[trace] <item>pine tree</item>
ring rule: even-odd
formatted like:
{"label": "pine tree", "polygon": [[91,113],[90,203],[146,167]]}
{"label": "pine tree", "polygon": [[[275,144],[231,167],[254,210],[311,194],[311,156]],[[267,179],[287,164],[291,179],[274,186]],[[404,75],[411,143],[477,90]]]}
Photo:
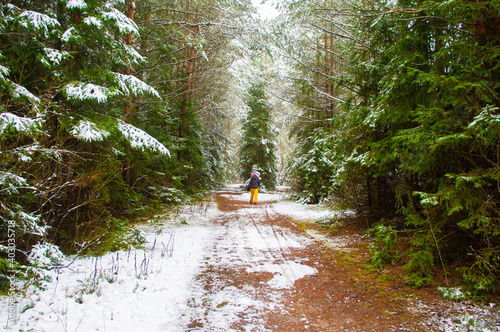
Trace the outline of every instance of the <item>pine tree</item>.
{"label": "pine tree", "polygon": [[[122,220],[148,209],[148,203],[178,203],[181,197],[211,188],[221,182],[225,136],[218,129],[228,117],[221,113],[218,103],[224,103],[227,80],[222,79],[233,59],[230,52],[230,34],[242,29],[242,24],[234,24],[245,9],[246,1],[238,2],[237,11],[225,10],[233,1],[182,1],[183,13],[175,4],[158,1],[105,0],[15,1],[0,4],[0,198],[2,202],[0,227],[3,231],[14,221],[19,256],[24,256],[37,241],[57,243],[67,252],[87,249],[82,243],[101,244],[101,250],[115,249],[123,242],[112,240],[126,229],[127,222]],[[0,246],[7,242],[5,231],[0,239]]]}
{"label": "pine tree", "polygon": [[[317,1],[290,2],[291,20],[305,30],[292,29],[292,36],[280,31],[281,50],[297,62],[295,103],[301,110],[301,120],[295,131],[298,138],[294,171],[297,190],[307,197],[331,197],[356,211],[370,223],[384,219],[390,222],[405,220],[411,235],[412,250],[407,267],[411,275],[408,281],[420,287],[431,282],[435,265],[445,268],[451,261],[470,262],[462,268],[465,280],[478,291],[499,290],[500,266],[498,258],[500,240],[498,228],[499,219],[498,154],[499,79],[498,74],[499,17],[498,4],[490,1],[380,1],[351,2]],[[333,115],[329,117],[321,96],[336,103]],[[331,167],[322,168],[313,156],[324,156]],[[329,56],[346,63],[341,68],[333,66]],[[328,34],[338,37],[332,44]]]}
{"label": "pine tree", "polygon": [[349,28],[345,23],[345,16],[335,16],[336,13],[345,11],[335,6],[341,6],[342,2],[326,1],[286,1],[288,16],[276,30],[276,41],[285,59],[290,59],[290,68],[288,76],[293,78],[293,90],[289,94],[294,111],[289,113],[294,122],[291,133],[296,138],[297,142],[289,168],[287,179],[294,191],[294,195],[303,201],[315,203],[329,199],[336,193],[335,200],[340,201],[339,193],[351,193],[352,191],[337,191],[333,178],[342,167],[341,142],[345,134],[342,130],[344,125],[342,119],[343,88],[337,84],[341,73],[345,70],[345,58],[342,54],[344,40],[342,37]]}

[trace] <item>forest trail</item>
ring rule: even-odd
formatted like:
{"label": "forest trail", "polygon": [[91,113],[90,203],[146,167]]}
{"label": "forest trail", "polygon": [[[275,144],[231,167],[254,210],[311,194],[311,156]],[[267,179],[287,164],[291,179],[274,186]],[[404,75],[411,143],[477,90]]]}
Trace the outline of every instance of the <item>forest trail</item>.
{"label": "forest trail", "polygon": [[[277,212],[274,207],[275,201],[266,199],[266,195],[260,196],[264,201],[256,205],[249,205],[247,195],[237,190],[224,189],[216,194],[219,209],[225,213],[217,222],[224,228],[206,257],[204,268],[197,278],[204,291],[197,304],[189,326],[190,330],[218,331],[220,322],[212,316],[216,311],[227,317],[234,315],[230,328],[239,331],[430,331],[429,327],[421,323],[429,308],[419,308],[417,299],[402,290],[407,286],[375,280],[381,275],[369,273],[360,265],[367,262],[366,245],[358,230],[348,227],[332,235],[328,235],[312,223],[293,222],[291,218]],[[233,303],[224,297],[229,292],[242,294],[231,298],[242,300],[246,297],[250,304]]]}
{"label": "forest trail", "polygon": [[[31,287],[15,298],[0,300],[0,317],[7,318],[8,303],[15,303],[17,317],[15,325],[3,326],[5,331],[49,331],[53,332],[102,331],[165,331],[169,332],[208,331],[290,332],[301,331],[333,332],[340,331],[443,331],[441,324],[445,321],[469,324],[471,317],[485,316],[489,311],[471,305],[447,302],[432,289],[414,290],[405,285],[400,265],[389,266],[382,271],[372,271],[365,265],[368,261],[368,239],[362,236],[364,227],[348,222],[332,233],[321,228],[315,221],[331,217],[331,211],[282,200],[282,193],[259,194],[259,205],[249,205],[249,194],[241,192],[240,186],[236,185],[215,192],[215,200],[181,208],[173,213],[159,215],[138,226],[146,239],[142,248],[130,248],[96,257],[67,257],[61,268],[47,270],[43,288]],[[475,309],[475,315],[459,319],[448,314],[455,305],[463,314]],[[473,331],[499,331],[493,328]]]}

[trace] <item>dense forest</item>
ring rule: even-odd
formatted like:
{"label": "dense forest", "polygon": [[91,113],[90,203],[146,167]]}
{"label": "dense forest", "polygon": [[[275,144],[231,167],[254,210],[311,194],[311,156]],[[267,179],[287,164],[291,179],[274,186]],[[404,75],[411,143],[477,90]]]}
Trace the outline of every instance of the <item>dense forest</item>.
{"label": "dense forest", "polygon": [[253,169],[259,171],[268,190],[278,185],[289,185],[295,198],[306,203],[324,203],[336,210],[353,209],[385,246],[377,256],[379,265],[397,259],[392,239],[401,231],[409,235],[410,247],[404,258],[411,285],[430,285],[436,265],[446,271],[456,264],[473,293],[497,291],[500,286],[500,6],[497,1],[282,0],[273,2],[280,14],[271,20],[260,19],[250,0],[108,0],[10,0],[0,6],[0,268],[4,287],[10,272],[27,278],[55,254],[98,254],[140,241],[140,234],[129,229],[129,223],[167,205],[184,204],[225,183],[245,180]]}

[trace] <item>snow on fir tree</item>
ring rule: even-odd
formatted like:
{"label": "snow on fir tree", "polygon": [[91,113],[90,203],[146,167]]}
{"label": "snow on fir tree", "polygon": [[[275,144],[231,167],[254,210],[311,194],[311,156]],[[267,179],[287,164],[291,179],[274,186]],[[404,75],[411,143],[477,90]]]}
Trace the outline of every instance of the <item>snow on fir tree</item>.
{"label": "snow on fir tree", "polygon": [[79,101],[88,100],[95,100],[98,102],[104,102],[108,100],[108,96],[117,93],[111,91],[107,88],[90,83],[83,83],[80,82],[76,83],[70,83],[65,87],[65,91],[68,99],[81,100]]}
{"label": "snow on fir tree", "polygon": [[9,126],[20,132],[28,132],[38,127],[41,123],[41,119],[34,119],[26,117],[21,117],[11,113],[8,112],[0,114],[0,136]]}
{"label": "snow on fir tree", "polygon": [[119,86],[122,92],[126,95],[133,95],[135,96],[143,94],[150,94],[156,97],[161,99],[159,93],[152,87],[134,76],[130,75],[126,75],[118,73],[113,73],[115,77],[116,82]]}
{"label": "snow on fir tree", "polygon": [[70,133],[76,138],[80,140],[92,142],[90,141],[101,141],[108,136],[109,136],[109,132],[99,129],[96,124],[86,120],[80,120],[77,126],[73,127]]}
{"label": "snow on fir tree", "polygon": [[120,33],[126,34],[130,33],[134,34],[138,34],[138,28],[134,21],[129,18],[117,9],[110,6],[106,6],[110,11],[104,12],[102,16],[104,20],[109,20],[115,22],[117,28],[119,29]]}
{"label": "snow on fir tree", "polygon": [[20,22],[22,26],[26,28],[31,29],[38,31],[42,31],[45,38],[51,30],[60,26],[60,24],[56,19],[44,14],[34,11],[28,10],[23,12],[19,16]]}
{"label": "snow on fir tree", "polygon": [[124,122],[120,120],[119,125],[119,129],[124,136],[130,143],[132,147],[141,149],[143,150],[148,148],[159,152],[160,153],[170,156],[170,153],[168,149],[156,139],[142,130],[134,126]]}
{"label": "snow on fir tree", "polygon": [[88,6],[87,5],[84,0],[69,0],[66,4],[66,8],[73,9],[84,9]]}

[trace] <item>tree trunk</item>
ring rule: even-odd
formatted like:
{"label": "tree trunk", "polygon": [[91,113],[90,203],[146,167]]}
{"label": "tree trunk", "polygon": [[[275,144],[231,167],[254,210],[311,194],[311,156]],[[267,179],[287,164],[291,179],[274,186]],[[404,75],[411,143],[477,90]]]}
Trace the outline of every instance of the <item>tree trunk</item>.
{"label": "tree trunk", "polygon": [[[131,181],[130,180],[130,170],[131,166],[130,159],[130,151],[128,146],[127,148],[124,169],[125,175],[125,180],[126,184],[130,186]],[[127,98],[124,105],[124,115],[125,121],[129,122],[129,120],[132,115],[132,105],[130,99],[131,98]],[[134,19],[135,7],[135,1],[128,1],[128,18],[132,20]],[[132,45],[132,33],[129,33],[125,41],[128,46]],[[125,74],[130,76],[131,69],[128,64],[125,69]]]}
{"label": "tree trunk", "polygon": [[[188,106],[189,102],[192,97],[191,81],[191,77],[193,73],[194,64],[195,48],[194,46],[190,46],[186,41],[186,53],[185,66],[184,64],[186,78],[182,93],[182,98],[179,117],[179,138],[186,138],[186,131],[188,124],[186,120],[187,115],[188,111]],[[194,18],[194,27],[192,31],[190,31],[190,35],[196,36],[198,32],[198,26],[195,24],[199,22],[198,21],[199,9],[197,9]],[[189,3],[188,1],[186,11],[186,22],[189,22],[190,17],[189,10]],[[182,159],[183,155],[182,151],[179,151],[178,155],[178,159]]]}

